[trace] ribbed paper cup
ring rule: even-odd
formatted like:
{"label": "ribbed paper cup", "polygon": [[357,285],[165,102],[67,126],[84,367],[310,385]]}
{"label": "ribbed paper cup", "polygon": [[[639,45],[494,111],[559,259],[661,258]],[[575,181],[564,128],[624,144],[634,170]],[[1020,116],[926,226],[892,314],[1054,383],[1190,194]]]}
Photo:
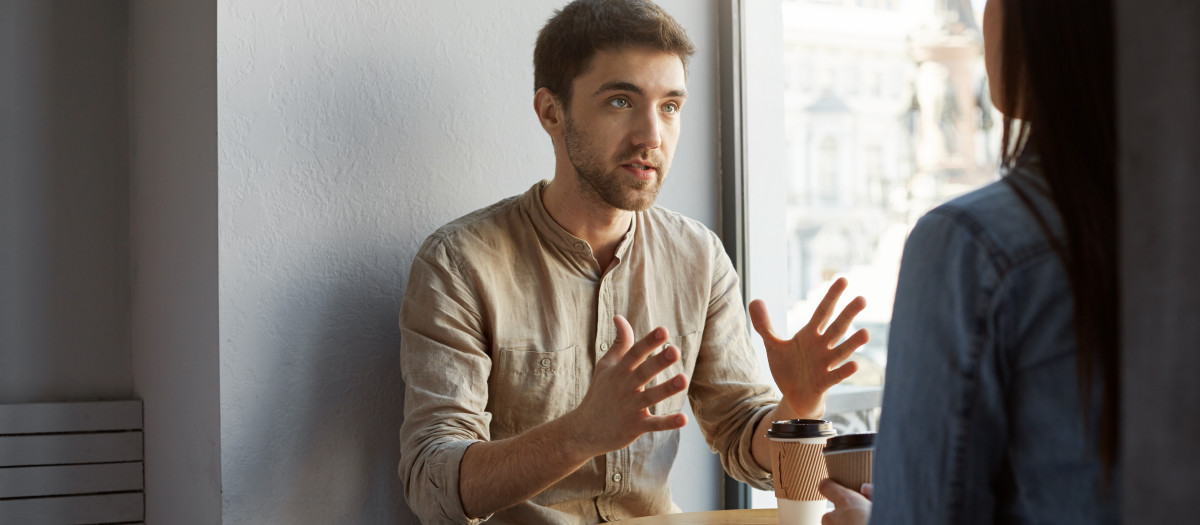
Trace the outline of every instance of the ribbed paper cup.
{"label": "ribbed paper cup", "polygon": [[773,422],[767,434],[771,441],[771,451],[774,488],[779,507],[779,524],[784,525],[818,525],[826,509],[826,502],[817,489],[819,482],[828,476],[822,454],[827,439],[835,434],[830,422],[822,420],[785,420]]}
{"label": "ribbed paper cup", "polygon": [[859,491],[863,483],[872,483],[872,466],[874,451],[874,433],[840,435],[829,439],[823,452],[829,478],[838,483],[852,490]]}

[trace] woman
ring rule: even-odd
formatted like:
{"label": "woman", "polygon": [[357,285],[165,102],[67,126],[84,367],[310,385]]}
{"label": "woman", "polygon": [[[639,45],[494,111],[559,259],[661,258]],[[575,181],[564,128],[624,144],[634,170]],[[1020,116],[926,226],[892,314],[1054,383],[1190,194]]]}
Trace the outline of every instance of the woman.
{"label": "woman", "polygon": [[822,491],[837,507],[823,523],[965,523],[1116,523],[1119,518],[1118,406],[1119,402],[1115,176],[1116,167],[1112,7],[1109,0],[989,0],[984,15],[985,57],[993,101],[1005,116],[1002,180],[937,208],[918,221],[905,247],[890,336],[887,378],[876,454],[872,500],[832,482],[824,482]]}

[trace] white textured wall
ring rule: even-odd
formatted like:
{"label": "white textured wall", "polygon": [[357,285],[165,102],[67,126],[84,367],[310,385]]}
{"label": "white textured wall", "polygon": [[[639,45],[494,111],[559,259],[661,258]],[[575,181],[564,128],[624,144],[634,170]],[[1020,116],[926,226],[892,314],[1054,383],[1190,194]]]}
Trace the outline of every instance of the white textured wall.
{"label": "white textured wall", "polygon": [[134,0],[129,3],[130,110],[132,127],[130,157],[133,280],[132,334],[134,383],[137,395],[144,401],[146,522],[155,525],[220,525],[221,461],[220,427],[217,246],[216,9],[215,0]]}
{"label": "white textured wall", "polygon": [[39,0],[6,0],[0,3],[0,404],[132,397],[132,376],[130,370],[128,141],[126,111],[126,17],[124,1],[73,3]]}
{"label": "white textured wall", "polygon": [[[538,179],[552,177],[553,151],[532,110],[532,48],[537,31],[560,1],[445,1],[218,1],[221,445],[225,524],[411,523],[395,471],[402,400],[399,378],[397,313],[412,256],[421,241],[438,226],[465,213],[526,189]],[[663,4],[689,28],[700,49],[692,73],[684,136],[662,202],[714,226],[718,214],[715,1],[675,0]],[[719,504],[718,465],[695,434],[684,446],[683,475],[672,479],[684,508],[712,508]]]}

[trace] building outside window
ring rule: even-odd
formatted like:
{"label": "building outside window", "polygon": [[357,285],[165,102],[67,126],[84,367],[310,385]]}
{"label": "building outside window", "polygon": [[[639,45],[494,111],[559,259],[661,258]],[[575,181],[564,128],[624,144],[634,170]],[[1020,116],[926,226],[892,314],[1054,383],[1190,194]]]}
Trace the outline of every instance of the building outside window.
{"label": "building outside window", "polygon": [[[846,382],[853,388],[883,388],[887,335],[903,243],[918,218],[934,206],[995,180],[1001,118],[990,103],[983,66],[980,20],[984,0],[782,0],[784,119],[788,194],[786,200],[786,275],[777,276],[776,282],[787,282],[787,333],[802,328],[832,280],[843,275],[852,283],[846,299],[863,294],[869,303],[853,328],[868,328],[872,341],[854,356],[861,370]],[[853,412],[827,414],[841,433],[875,431],[880,411],[877,407]],[[750,507],[775,507],[774,494],[752,490]],[[748,236],[757,230],[751,221]]]}

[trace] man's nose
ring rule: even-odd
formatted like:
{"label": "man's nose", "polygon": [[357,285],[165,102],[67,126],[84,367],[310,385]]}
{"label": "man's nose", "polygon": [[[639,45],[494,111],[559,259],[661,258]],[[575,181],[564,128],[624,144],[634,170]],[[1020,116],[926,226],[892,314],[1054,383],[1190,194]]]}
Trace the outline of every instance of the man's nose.
{"label": "man's nose", "polygon": [[632,139],[635,146],[647,149],[656,149],[661,145],[662,139],[662,123],[659,117],[657,110],[646,111],[640,112],[638,118]]}

